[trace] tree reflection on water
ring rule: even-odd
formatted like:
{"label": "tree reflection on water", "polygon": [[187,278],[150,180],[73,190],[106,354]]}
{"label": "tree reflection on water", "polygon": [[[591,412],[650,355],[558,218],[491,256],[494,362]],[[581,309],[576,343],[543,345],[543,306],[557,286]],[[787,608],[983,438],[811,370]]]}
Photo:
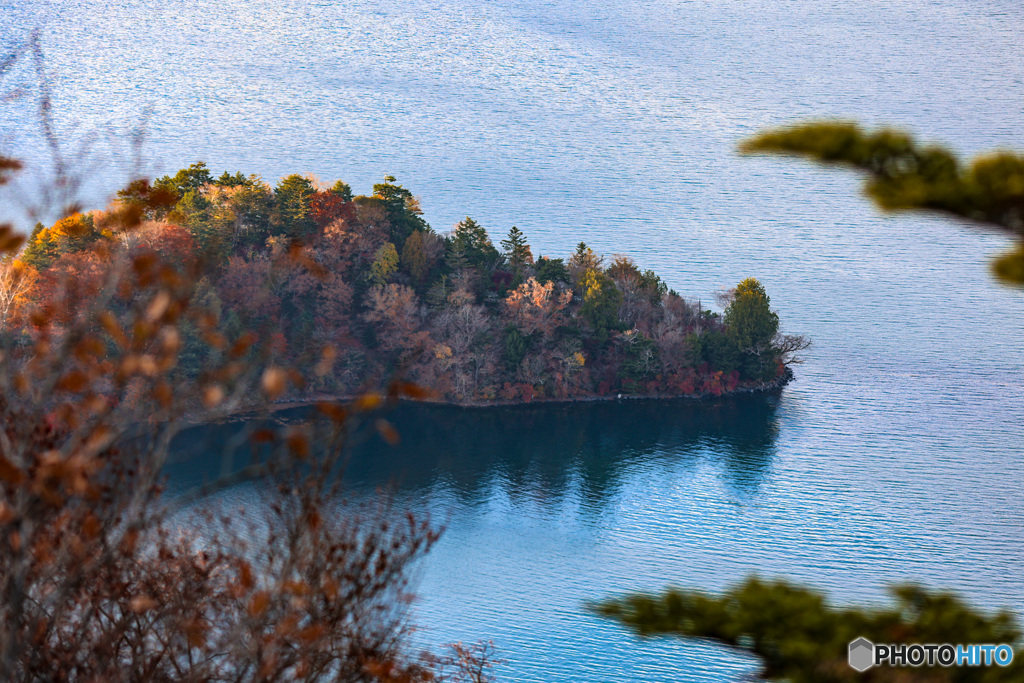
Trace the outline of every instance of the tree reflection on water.
{"label": "tree reflection on water", "polygon": [[[432,404],[400,404],[385,415],[402,438],[392,446],[366,425],[351,452],[344,476],[354,489],[390,488],[403,492],[425,491],[441,480],[468,504],[488,497],[497,478],[512,498],[527,494],[557,501],[572,489],[597,508],[616,491],[631,467],[641,466],[648,471],[709,459],[720,469],[727,485],[747,494],[755,493],[775,454],[778,394],[731,397],[708,402],[688,400],[633,400],[466,408]],[[184,432],[175,444],[176,462],[167,468],[172,490],[183,490],[213,479],[223,470],[221,459],[204,459],[204,453],[220,453],[223,445],[242,432],[260,427],[257,422],[240,420]],[[274,421],[296,421],[309,415],[310,408],[293,408],[275,413]],[[233,466],[244,465],[245,457],[239,453]]]}

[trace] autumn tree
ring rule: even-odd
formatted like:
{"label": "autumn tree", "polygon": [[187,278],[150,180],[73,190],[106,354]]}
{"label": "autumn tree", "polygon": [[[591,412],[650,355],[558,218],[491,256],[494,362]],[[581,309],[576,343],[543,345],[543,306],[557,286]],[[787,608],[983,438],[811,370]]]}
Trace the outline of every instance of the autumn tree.
{"label": "autumn tree", "polygon": [[225,302],[234,310],[244,313],[246,321],[249,325],[257,328],[263,325],[270,327],[278,320],[281,303],[281,292],[276,290],[272,278],[274,267],[273,259],[266,255],[258,255],[248,259],[238,256],[231,256],[224,273],[218,284],[218,290],[222,295]]}
{"label": "autumn tree", "polygon": [[431,264],[424,246],[424,232],[418,231],[411,234],[404,243],[401,256],[401,265],[416,285],[422,285],[425,281],[430,270]]}
{"label": "autumn tree", "polygon": [[351,206],[351,193],[349,189],[347,200],[344,195],[331,191],[318,191],[310,198],[310,216],[317,227],[321,229],[336,221],[354,217],[354,210]]}
{"label": "autumn tree", "polygon": [[531,278],[510,293],[503,301],[503,315],[507,322],[527,335],[536,335],[543,339],[551,338],[558,327],[564,324],[567,308],[572,299],[572,291],[557,291],[553,283],[541,284],[536,278]]}
{"label": "autumn tree", "polygon": [[363,317],[374,326],[378,343],[382,349],[410,352],[426,347],[429,334],[420,328],[420,309],[419,300],[414,290],[404,285],[396,284],[378,285],[369,291],[367,303],[367,310]]}
{"label": "autumn tree", "polygon": [[462,289],[457,289],[450,293],[444,306],[433,321],[433,336],[444,347],[437,356],[437,360],[452,368],[455,374],[454,390],[459,398],[471,398],[481,384],[481,377],[494,360],[494,347],[492,343],[492,322],[485,308],[477,303],[473,294]]}
{"label": "autumn tree", "polygon": [[589,270],[600,270],[603,263],[603,257],[598,256],[589,246],[582,242],[580,242],[567,264],[571,284],[578,289],[583,278]]}
{"label": "autumn tree", "polygon": [[75,213],[59,220],[49,228],[38,227],[33,233],[20,260],[35,269],[46,268],[62,255],[82,250],[102,237],[102,233],[97,227],[91,214]]}
{"label": "autumn tree", "polygon": [[[436,541],[437,531],[425,520],[395,514],[384,504],[357,511],[340,509],[337,473],[350,435],[364,424],[393,439],[395,433],[375,412],[388,397],[368,393],[352,404],[320,403],[312,419],[278,428],[252,427],[223,448],[222,479],[173,501],[162,498],[163,471],[175,435],[197,422],[219,421],[242,408],[265,412],[270,402],[307,382],[298,368],[275,365],[273,350],[250,331],[227,336],[198,281],[197,262],[180,256],[192,238],[180,230],[157,243],[104,239],[58,256],[43,275],[58,286],[26,318],[27,343],[4,344],[0,358],[0,595],[0,679],[7,681],[68,680],[290,681],[295,680],[390,681],[486,680],[487,648],[456,646],[449,655],[420,656],[408,645],[407,568]],[[258,478],[268,484],[264,525],[256,528],[231,517],[185,507],[215,488]],[[178,372],[187,324],[195,329],[203,350],[197,372]],[[0,228],[0,248],[8,258],[21,244],[8,225]],[[116,214],[107,225],[116,232],[140,229],[138,221],[113,224],[135,214]],[[388,396],[423,396],[415,387],[393,383]],[[281,255],[302,264],[303,254],[289,250]]]}
{"label": "autumn tree", "polygon": [[658,309],[668,288],[652,270],[641,271],[632,259],[623,255],[616,255],[611,265],[607,268],[606,273],[612,279],[624,297],[620,307],[619,316],[623,323],[630,327],[640,327],[648,333],[656,321]]}
{"label": "autumn tree", "polygon": [[377,251],[374,259],[370,267],[368,275],[369,281],[378,286],[382,286],[386,284],[393,275],[398,271],[399,263],[399,257],[394,245],[390,242],[386,242]]}
{"label": "autumn tree", "polygon": [[5,332],[16,326],[9,325],[10,319],[19,317],[21,311],[27,303],[27,296],[35,284],[38,274],[35,268],[16,259],[11,254],[0,260],[0,330]]}

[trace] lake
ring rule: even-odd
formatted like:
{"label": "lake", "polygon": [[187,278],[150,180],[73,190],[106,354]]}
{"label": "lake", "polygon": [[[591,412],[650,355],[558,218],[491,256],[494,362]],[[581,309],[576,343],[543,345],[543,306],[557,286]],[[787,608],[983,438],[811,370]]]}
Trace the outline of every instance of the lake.
{"label": "lake", "polygon": [[[816,343],[782,394],[715,402],[621,403],[483,410],[411,407],[395,417],[404,445],[367,451],[361,486],[397,481],[400,501],[435,512],[448,529],[421,569],[416,617],[424,644],[492,638],[507,661],[499,675],[509,681],[729,681],[748,675],[757,663],[707,643],[639,639],[584,612],[586,600],[671,583],[717,590],[753,572],[810,583],[845,603],[883,600],[885,585],[910,580],[961,592],[977,605],[1024,611],[1024,293],[994,284],[986,263],[1009,244],[997,235],[931,217],[881,216],[860,196],[858,177],[797,162],[736,156],[736,143],[761,128],[813,116],[898,124],[968,155],[996,147],[1024,149],[1024,10],[1017,1],[979,0],[789,2],[552,0],[415,1],[121,0],[54,3],[0,0],[5,46],[39,26],[52,80],[58,128],[73,150],[92,139],[84,197],[98,207],[133,169],[128,132],[145,120],[144,171],[163,174],[202,158],[214,169],[260,173],[271,182],[292,171],[345,180],[361,193],[390,172],[422,199],[426,219],[441,232],[470,214],[499,238],[515,223],[529,237],[535,254],[565,255],[581,240],[603,254],[627,253],[685,296],[704,299],[752,274],[764,283],[786,331],[808,334]],[[28,95],[5,102],[0,152],[15,150],[41,175],[47,159],[35,122],[32,72],[19,66],[5,81]],[[3,212],[27,223],[6,200]]]}

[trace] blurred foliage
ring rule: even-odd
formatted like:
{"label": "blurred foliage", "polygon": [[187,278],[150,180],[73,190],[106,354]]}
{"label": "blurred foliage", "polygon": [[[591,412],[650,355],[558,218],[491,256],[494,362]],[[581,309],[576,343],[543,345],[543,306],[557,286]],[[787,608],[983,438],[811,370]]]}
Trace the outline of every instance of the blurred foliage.
{"label": "blurred foliage", "polygon": [[[883,128],[869,133],[853,123],[839,122],[810,122],[766,132],[742,143],[740,149],[744,153],[782,153],[806,157],[823,163],[844,165],[867,172],[866,194],[881,208],[888,211],[917,210],[930,211],[965,219],[1002,230],[1019,240],[1024,239],[1024,155],[1008,151],[999,151],[978,156],[967,165],[959,161],[953,152],[936,145],[923,146],[901,131]],[[1024,285],[1024,246],[1019,246],[994,262],[993,271],[1002,282]]]}
{"label": "blurred foliage", "polygon": [[[437,683],[485,683],[495,662],[493,646],[453,644],[444,655],[416,651],[407,614],[409,570],[439,537],[428,519],[394,512],[386,499],[357,507],[344,503],[338,474],[352,442],[370,426],[390,441],[398,439],[393,427],[377,413],[400,398],[422,399],[427,392],[409,383],[390,382],[385,393],[364,391],[347,403],[320,400],[309,418],[281,425],[268,419],[272,403],[326,371],[336,352],[330,344],[312,344],[284,360],[284,335],[259,336],[227,312],[189,231],[178,225],[145,221],[167,202],[145,182],[136,182],[119,204],[106,212],[74,213],[35,231],[22,260],[14,259],[21,244],[0,228],[0,559],[0,681],[323,681]],[[204,459],[221,461],[211,482],[168,499],[161,494],[172,441],[182,429],[219,422],[243,409],[260,424],[203,453]],[[224,515],[205,495],[245,481],[259,482],[260,502],[252,515]],[[182,194],[218,238],[214,187],[206,183]],[[330,279],[331,274],[309,262],[295,287]]]}
{"label": "blurred foliage", "polygon": [[[780,581],[773,582],[752,578],[718,596],[674,589],[659,595],[631,595],[594,606],[596,612],[621,622],[643,636],[668,635],[708,639],[755,655],[764,663],[760,676],[770,680],[797,683],[839,683],[857,681],[933,683],[998,683],[1024,680],[1024,650],[1019,649],[1020,632],[1009,612],[986,615],[972,609],[953,594],[931,591],[915,586],[899,586],[891,589],[895,605],[868,609],[832,607],[819,592]],[[875,667],[860,675],[848,665],[848,643],[863,636],[874,643],[911,644],[1007,643],[1018,647],[1010,667]]]}

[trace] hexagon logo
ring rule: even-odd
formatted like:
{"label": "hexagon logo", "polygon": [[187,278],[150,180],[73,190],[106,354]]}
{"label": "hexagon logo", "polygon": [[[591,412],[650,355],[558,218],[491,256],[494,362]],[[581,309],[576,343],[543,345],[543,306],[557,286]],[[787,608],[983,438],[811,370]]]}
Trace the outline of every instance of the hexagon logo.
{"label": "hexagon logo", "polygon": [[849,643],[848,663],[855,670],[859,672],[863,672],[872,667],[874,663],[874,644],[863,637],[861,637]]}

